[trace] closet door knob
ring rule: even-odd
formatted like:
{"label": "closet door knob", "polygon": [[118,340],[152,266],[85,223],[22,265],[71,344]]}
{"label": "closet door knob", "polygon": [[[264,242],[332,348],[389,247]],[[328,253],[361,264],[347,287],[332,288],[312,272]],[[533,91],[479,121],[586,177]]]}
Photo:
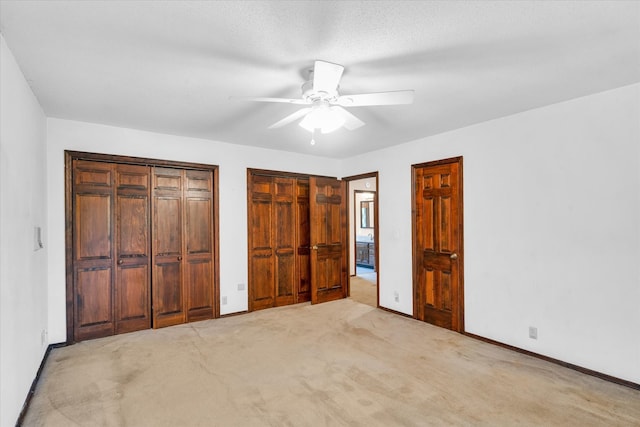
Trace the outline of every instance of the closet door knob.
{"label": "closet door knob", "polygon": [[117,263],[119,264],[117,265],[119,265],[123,264],[123,260],[121,259],[119,259]]}
{"label": "closet door knob", "polygon": [[458,257],[457,253],[452,253],[450,256],[450,258],[454,260],[458,259]]}
{"label": "closet door knob", "polygon": [[180,261],[182,260],[182,256],[177,256],[177,260]]}

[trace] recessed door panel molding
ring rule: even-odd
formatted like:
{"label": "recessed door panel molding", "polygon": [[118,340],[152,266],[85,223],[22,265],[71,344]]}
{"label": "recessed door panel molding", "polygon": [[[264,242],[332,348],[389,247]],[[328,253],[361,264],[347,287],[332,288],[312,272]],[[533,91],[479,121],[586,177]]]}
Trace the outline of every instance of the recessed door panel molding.
{"label": "recessed door panel molding", "polygon": [[212,218],[209,214],[212,210],[212,201],[209,199],[203,199],[190,198],[186,199],[187,217],[186,225],[187,229],[187,240],[188,244],[186,250],[190,254],[212,253],[212,241],[211,237],[212,223]]}
{"label": "recessed door panel molding", "polygon": [[65,155],[66,177],[67,317],[67,342],[71,342],[219,316],[219,278],[217,194],[217,166],[67,151]]}
{"label": "recessed door panel molding", "polygon": [[112,243],[111,239],[112,227],[112,214],[111,210],[112,198],[112,194],[86,194],[78,192],[75,197],[76,217],[76,246],[77,260],[100,259],[111,258],[112,254]]}
{"label": "recessed door panel molding", "polygon": [[462,157],[412,166],[413,195],[412,200],[414,315],[419,319],[435,325],[461,332],[464,331],[463,243]]}
{"label": "recessed door panel molding", "polygon": [[185,323],[184,302],[182,279],[182,265],[181,261],[176,259],[170,260],[160,260],[156,259],[154,263],[153,294],[153,327],[158,328]]}
{"label": "recessed door panel molding", "polygon": [[145,264],[140,264],[138,265],[119,265],[117,269],[116,302],[116,333],[122,333],[151,328],[151,322],[150,316],[149,267]]}
{"label": "recessed door panel molding", "polygon": [[156,256],[180,256],[182,251],[182,204],[182,198],[180,194],[176,195],[167,195],[163,194],[154,196],[154,252]]}
{"label": "recessed door panel molding", "polygon": [[149,232],[148,197],[135,195],[118,195],[117,200],[118,230],[117,236],[118,242],[118,254],[120,259],[140,257],[148,257],[149,253],[148,247],[149,237]]}
{"label": "recessed door panel molding", "polygon": [[111,267],[95,267],[84,269],[78,269],[77,275],[78,317],[78,327],[85,328],[113,324],[112,300],[111,289]]}
{"label": "recessed door panel molding", "polygon": [[112,178],[113,168],[108,164],[90,161],[78,160],[74,162],[74,170],[73,185],[78,186],[105,187],[111,187],[113,179]]}
{"label": "recessed door panel molding", "polygon": [[193,260],[187,264],[187,280],[188,306],[186,312],[188,322],[203,319],[209,319],[213,317],[214,307],[213,289],[210,285],[213,278],[213,264],[210,259],[203,259],[199,260]]}

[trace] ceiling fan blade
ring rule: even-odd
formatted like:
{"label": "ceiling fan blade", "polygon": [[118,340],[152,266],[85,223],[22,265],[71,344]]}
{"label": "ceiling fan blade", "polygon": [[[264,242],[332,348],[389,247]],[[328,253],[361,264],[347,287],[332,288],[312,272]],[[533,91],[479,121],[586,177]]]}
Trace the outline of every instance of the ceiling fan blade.
{"label": "ceiling fan blade", "polygon": [[309,103],[305,100],[301,99],[277,98],[263,97],[254,97],[234,96],[230,96],[228,100],[252,101],[255,102],[264,102],[285,103],[292,104],[305,105]]}
{"label": "ceiling fan blade", "polygon": [[336,91],[344,69],[344,67],[340,65],[323,61],[315,61],[313,73],[313,92],[323,92],[331,94]]}
{"label": "ceiling fan blade", "polygon": [[297,111],[293,113],[279,121],[270,126],[269,125],[269,129],[273,129],[281,127],[290,123],[304,116],[312,110],[309,106],[308,108],[304,108]]}
{"label": "ceiling fan blade", "polygon": [[366,124],[354,115],[343,108],[339,106],[334,106],[330,108],[333,111],[339,112],[345,120],[344,127],[349,130],[354,130]]}
{"label": "ceiling fan blade", "polygon": [[413,103],[414,97],[414,90],[399,90],[401,91],[396,91],[373,93],[349,95],[342,95],[336,100],[335,104],[346,107],[357,106],[395,105],[409,104]]}

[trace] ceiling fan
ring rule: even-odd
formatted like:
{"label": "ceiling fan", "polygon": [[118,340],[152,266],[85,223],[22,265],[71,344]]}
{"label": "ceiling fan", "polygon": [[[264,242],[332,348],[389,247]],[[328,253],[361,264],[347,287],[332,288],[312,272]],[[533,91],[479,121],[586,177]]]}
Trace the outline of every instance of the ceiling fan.
{"label": "ceiling fan", "polygon": [[340,82],[344,69],[342,65],[316,60],[313,69],[309,71],[309,80],[302,85],[302,95],[300,99],[257,97],[229,97],[232,99],[261,102],[267,102],[286,103],[307,106],[271,125],[269,129],[279,128],[302,118],[299,125],[313,133],[318,130],[326,134],[344,126],[347,130],[354,130],[366,124],[343,107],[351,107],[412,104],[414,96],[414,90],[405,90],[348,95],[340,95],[338,91]]}

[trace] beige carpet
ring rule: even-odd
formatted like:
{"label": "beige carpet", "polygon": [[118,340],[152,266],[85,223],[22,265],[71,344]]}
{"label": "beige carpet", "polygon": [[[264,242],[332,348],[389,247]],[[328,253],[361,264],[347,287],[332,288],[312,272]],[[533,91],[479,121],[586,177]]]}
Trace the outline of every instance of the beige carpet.
{"label": "beige carpet", "polygon": [[24,424],[30,426],[427,426],[435,425],[536,426],[640,426],[640,392],[407,318],[346,299],[314,306],[301,304],[215,320],[100,339],[52,350]]}
{"label": "beige carpet", "polygon": [[355,301],[374,307],[378,307],[377,285],[375,284],[375,278],[373,282],[359,276],[352,276],[350,279],[350,297]]}

